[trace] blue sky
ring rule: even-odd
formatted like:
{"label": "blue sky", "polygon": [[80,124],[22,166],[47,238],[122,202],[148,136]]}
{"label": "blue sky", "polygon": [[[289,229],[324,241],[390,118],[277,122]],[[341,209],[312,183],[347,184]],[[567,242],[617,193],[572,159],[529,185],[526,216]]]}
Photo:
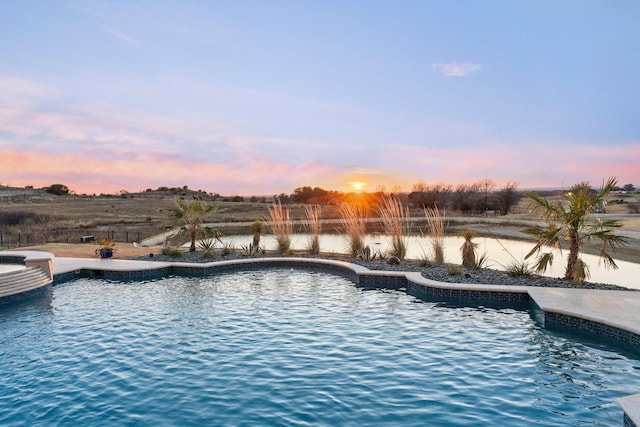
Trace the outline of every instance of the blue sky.
{"label": "blue sky", "polygon": [[489,178],[499,184],[518,182],[521,188],[566,186],[586,180],[596,185],[612,174],[622,183],[640,184],[640,83],[640,3],[633,1],[180,1],[0,1],[0,185],[40,185],[62,182],[78,192],[136,191],[165,185],[189,187],[224,194],[275,194],[306,185],[346,191],[353,181],[366,182],[368,189],[410,189],[414,182],[459,184]]}

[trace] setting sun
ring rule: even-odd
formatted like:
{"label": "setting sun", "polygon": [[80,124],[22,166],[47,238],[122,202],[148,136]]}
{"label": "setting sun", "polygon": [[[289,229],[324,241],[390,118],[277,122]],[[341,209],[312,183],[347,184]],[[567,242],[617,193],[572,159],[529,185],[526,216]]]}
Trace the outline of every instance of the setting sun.
{"label": "setting sun", "polygon": [[358,192],[363,191],[366,186],[366,183],[358,181],[352,181],[354,182],[349,182],[349,186],[355,191]]}

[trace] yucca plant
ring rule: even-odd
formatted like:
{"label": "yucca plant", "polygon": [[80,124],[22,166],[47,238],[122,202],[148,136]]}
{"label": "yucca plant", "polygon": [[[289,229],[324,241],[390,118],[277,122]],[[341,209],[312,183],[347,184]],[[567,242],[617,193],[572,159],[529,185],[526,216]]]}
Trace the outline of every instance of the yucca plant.
{"label": "yucca plant", "polygon": [[434,255],[432,261],[435,265],[440,265],[444,264],[444,242],[445,226],[444,217],[445,219],[444,210],[441,215],[441,211],[437,208],[427,208],[424,210],[427,223],[428,233],[431,239],[433,254]]}
{"label": "yucca plant", "polygon": [[285,209],[279,201],[270,206],[269,207],[270,218],[269,227],[276,240],[278,253],[283,254],[288,254],[290,251],[291,239],[291,235],[293,232],[293,225],[290,218],[290,213],[289,209]]}
{"label": "yucca plant", "polygon": [[476,265],[476,254],[475,252],[478,246],[479,245],[471,240],[476,236],[476,232],[472,230],[463,230],[461,235],[464,239],[463,245],[460,247],[462,258],[462,266],[469,268],[474,268]]}
{"label": "yucca plant", "polygon": [[305,218],[303,223],[306,232],[310,234],[307,247],[310,253],[314,254],[318,254],[320,251],[319,237],[321,230],[321,207],[318,205],[305,205]]}
{"label": "yucca plant", "polygon": [[213,239],[204,239],[206,240],[201,240],[198,244],[199,251],[202,258],[211,258],[213,257],[213,253],[216,243],[217,242]]}
{"label": "yucca plant", "polygon": [[354,198],[341,205],[340,214],[340,221],[342,226],[342,230],[346,235],[348,242],[348,246],[351,256],[356,257],[364,251],[364,238],[366,231],[366,222],[367,210],[366,205],[362,202]]}
{"label": "yucca plant", "polygon": [[264,250],[258,246],[259,247],[254,247],[253,243],[248,243],[250,244],[241,246],[241,251],[242,255],[249,256],[259,253],[264,253]]}
{"label": "yucca plant", "polygon": [[410,216],[409,209],[403,205],[399,200],[391,197],[386,197],[379,206],[378,210],[385,232],[390,236],[392,241],[389,255],[398,257],[401,260],[405,258],[408,244],[408,235],[410,227]]}
{"label": "yucca plant", "polygon": [[259,219],[256,219],[251,225],[251,231],[253,234],[253,238],[252,247],[256,250],[259,248],[261,237],[262,232],[263,234],[264,228],[264,222]]}
{"label": "yucca plant", "polygon": [[489,259],[487,254],[486,252],[481,255],[478,256],[477,253],[474,262],[473,269],[478,270],[487,267]]}

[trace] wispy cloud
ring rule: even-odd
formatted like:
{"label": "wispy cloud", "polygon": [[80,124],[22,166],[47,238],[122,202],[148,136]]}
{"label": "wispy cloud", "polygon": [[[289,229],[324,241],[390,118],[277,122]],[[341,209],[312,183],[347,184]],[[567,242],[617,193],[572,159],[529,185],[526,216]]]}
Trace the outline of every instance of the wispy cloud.
{"label": "wispy cloud", "polygon": [[136,40],[123,32],[113,28],[107,28],[108,32],[115,37],[120,39],[128,43],[129,44],[136,46],[140,46],[140,43]]}
{"label": "wispy cloud", "polygon": [[434,63],[431,67],[441,72],[444,76],[451,77],[466,77],[479,71],[483,68],[481,64],[465,63]]}

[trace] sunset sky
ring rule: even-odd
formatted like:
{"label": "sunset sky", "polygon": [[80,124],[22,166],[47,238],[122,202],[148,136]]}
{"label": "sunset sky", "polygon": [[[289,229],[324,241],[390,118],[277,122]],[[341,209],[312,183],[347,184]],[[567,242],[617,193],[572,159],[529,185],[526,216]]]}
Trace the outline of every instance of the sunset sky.
{"label": "sunset sky", "polygon": [[227,195],[272,195],[307,185],[347,191],[350,183],[363,182],[365,190],[398,189],[408,191],[415,182],[459,184],[490,178],[500,186],[511,180],[522,188],[567,186],[586,180],[597,186],[608,176],[617,176],[620,184],[640,185],[640,4],[637,0],[491,1],[285,1],[125,1],[24,0],[0,1],[0,184],[13,186],[65,184],[78,193],[112,193],[181,185]]}

